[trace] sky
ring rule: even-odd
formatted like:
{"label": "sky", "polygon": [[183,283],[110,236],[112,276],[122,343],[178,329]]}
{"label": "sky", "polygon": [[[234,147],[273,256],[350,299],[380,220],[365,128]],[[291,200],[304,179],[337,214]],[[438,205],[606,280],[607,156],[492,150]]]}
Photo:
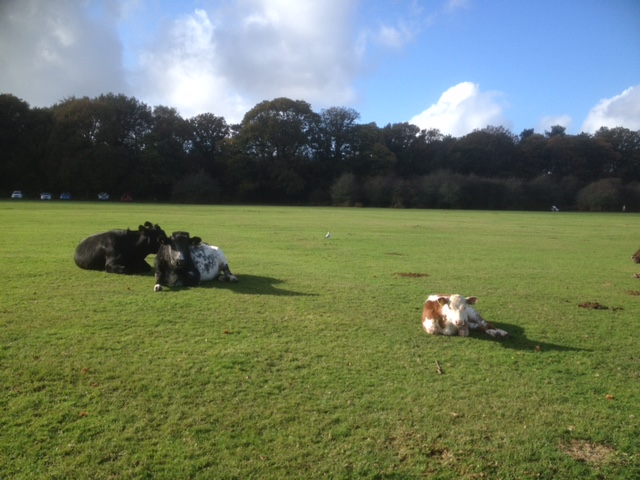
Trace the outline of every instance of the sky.
{"label": "sky", "polygon": [[0,93],[10,93],[36,107],[49,107],[69,97],[94,97],[105,93],[124,94],[152,106],[174,107],[185,119],[209,112],[236,124],[258,103],[280,97],[307,101],[316,113],[333,106],[352,108],[360,114],[359,123],[375,122],[379,126],[404,122],[458,137],[487,126],[503,126],[517,135],[527,128],[542,133],[554,125],[565,126],[568,133],[593,133],[602,126],[640,130],[640,1],[634,0],[117,0],[0,0]]}

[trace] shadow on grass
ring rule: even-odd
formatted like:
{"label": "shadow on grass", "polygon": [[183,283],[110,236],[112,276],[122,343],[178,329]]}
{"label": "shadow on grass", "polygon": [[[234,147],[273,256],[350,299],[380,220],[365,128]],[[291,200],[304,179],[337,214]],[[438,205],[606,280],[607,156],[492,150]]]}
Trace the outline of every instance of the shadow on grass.
{"label": "shadow on grass", "polygon": [[163,291],[167,292],[174,291],[174,292],[191,288],[208,289],[222,288],[231,290],[235,293],[239,294],[254,295],[293,296],[317,296],[317,294],[311,293],[297,292],[280,288],[276,286],[285,282],[276,278],[250,275],[240,275],[238,283],[233,283],[214,281],[203,282],[198,287],[172,287],[170,288],[164,287]]}
{"label": "shadow on grass", "polygon": [[561,345],[546,342],[527,338],[522,327],[515,325],[500,323],[497,327],[509,332],[510,338],[499,340],[494,339],[487,335],[477,332],[471,331],[471,336],[476,339],[489,341],[498,343],[505,348],[523,351],[539,352],[541,353],[553,351],[565,352],[574,351],[592,351],[587,349]]}

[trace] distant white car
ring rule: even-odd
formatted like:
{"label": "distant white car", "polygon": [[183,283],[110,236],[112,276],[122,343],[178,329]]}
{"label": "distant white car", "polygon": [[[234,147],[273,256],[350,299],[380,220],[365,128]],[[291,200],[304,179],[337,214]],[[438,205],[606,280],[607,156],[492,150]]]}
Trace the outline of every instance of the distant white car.
{"label": "distant white car", "polygon": [[109,199],[110,197],[108,193],[104,192],[100,192],[98,195],[98,199],[104,201],[110,200]]}
{"label": "distant white car", "polygon": [[13,192],[11,196],[12,199],[23,199],[23,195],[21,191],[17,190]]}
{"label": "distant white car", "polygon": [[43,200],[50,200],[52,199],[52,195],[51,194],[47,192],[44,192],[40,194],[40,199]]}

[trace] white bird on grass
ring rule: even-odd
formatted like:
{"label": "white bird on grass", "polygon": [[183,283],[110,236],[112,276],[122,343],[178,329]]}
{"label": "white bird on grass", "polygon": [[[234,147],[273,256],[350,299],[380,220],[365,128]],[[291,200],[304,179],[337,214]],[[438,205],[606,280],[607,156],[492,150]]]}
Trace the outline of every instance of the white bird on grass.
{"label": "white bird on grass", "polygon": [[329,232],[327,232],[326,236],[325,234],[325,239],[327,239],[331,238],[331,233]]}

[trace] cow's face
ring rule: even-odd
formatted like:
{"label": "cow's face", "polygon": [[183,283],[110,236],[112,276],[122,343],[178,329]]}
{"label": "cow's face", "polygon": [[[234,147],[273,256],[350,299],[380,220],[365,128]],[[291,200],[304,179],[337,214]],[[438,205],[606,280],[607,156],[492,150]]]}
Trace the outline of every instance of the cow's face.
{"label": "cow's face", "polygon": [[463,332],[468,332],[468,328],[470,317],[474,314],[472,314],[470,305],[477,303],[477,297],[468,297],[466,298],[456,294],[451,296],[447,299],[448,302],[445,308],[447,320],[455,325]]}
{"label": "cow's face", "polygon": [[170,238],[163,236],[159,236],[158,239],[159,243],[168,247],[165,252],[168,258],[167,259],[174,268],[181,269],[185,268],[192,264],[190,248],[193,245],[197,245],[201,243],[201,239],[198,237],[191,238],[188,232],[173,232]]}
{"label": "cow's face", "polygon": [[166,239],[166,234],[161,228],[158,224],[153,225],[152,223],[147,221],[144,225],[139,225],[139,232],[141,235],[140,239],[148,248],[151,253],[157,253],[159,248],[161,244],[159,240],[160,237],[165,237]]}
{"label": "cow's face", "polygon": [[636,263],[640,263],[640,249],[638,249],[631,258]]}

